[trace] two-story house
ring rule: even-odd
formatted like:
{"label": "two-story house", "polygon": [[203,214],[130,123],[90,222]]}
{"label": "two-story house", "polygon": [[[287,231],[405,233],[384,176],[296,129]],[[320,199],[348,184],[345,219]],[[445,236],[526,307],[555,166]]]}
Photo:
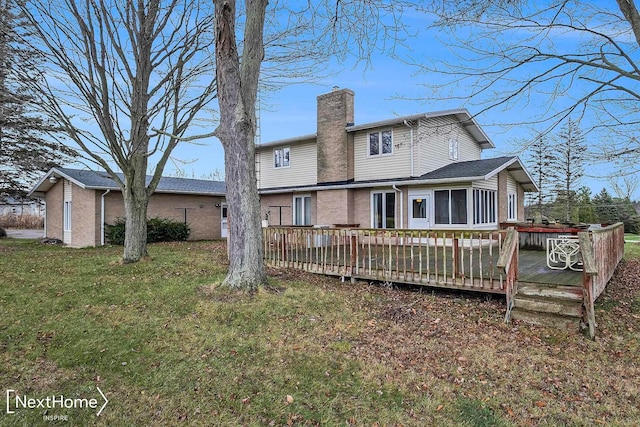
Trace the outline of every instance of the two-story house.
{"label": "two-story house", "polygon": [[396,118],[362,125],[354,125],[354,92],[348,89],[335,89],[317,97],[317,133],[261,144],[256,147],[256,162],[262,213],[270,225],[331,226],[355,226],[372,228],[459,229],[497,229],[500,223],[524,220],[524,192],[539,191],[518,157],[482,158],[483,151],[495,146],[466,109],[442,111]]}

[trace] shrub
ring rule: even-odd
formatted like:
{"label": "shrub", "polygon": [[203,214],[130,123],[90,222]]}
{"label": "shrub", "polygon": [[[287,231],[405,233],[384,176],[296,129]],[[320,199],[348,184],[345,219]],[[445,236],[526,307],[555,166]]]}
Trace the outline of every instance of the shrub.
{"label": "shrub", "polygon": [[[190,232],[188,225],[181,222],[168,219],[158,218],[147,219],[147,243],[175,241],[184,241],[188,239]],[[105,231],[105,238],[110,244],[123,245],[125,237],[125,219],[119,217],[113,225],[106,224]]]}
{"label": "shrub", "polygon": [[7,234],[3,227],[2,229],[0,226],[0,239],[3,238],[7,237]]}

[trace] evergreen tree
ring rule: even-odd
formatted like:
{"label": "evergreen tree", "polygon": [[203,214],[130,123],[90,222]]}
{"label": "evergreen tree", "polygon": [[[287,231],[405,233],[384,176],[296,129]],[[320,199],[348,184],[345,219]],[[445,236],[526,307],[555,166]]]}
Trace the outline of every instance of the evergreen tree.
{"label": "evergreen tree", "polygon": [[556,169],[554,166],[557,160],[552,151],[548,139],[541,135],[530,145],[527,162],[533,178],[540,192],[536,193],[531,193],[529,203],[534,209],[534,216],[539,216],[548,215],[548,212],[543,212],[545,204],[549,202],[551,197],[550,186],[556,177]]}
{"label": "evergreen tree", "polygon": [[581,223],[591,224],[592,223],[596,223],[598,220],[597,214],[593,205],[591,198],[591,191],[589,187],[583,186],[578,191],[576,195],[576,199],[578,210],[578,221]]}
{"label": "evergreen tree", "polygon": [[38,113],[38,99],[32,88],[41,81],[37,70],[40,58],[36,51],[30,48],[26,39],[29,33],[29,27],[18,10],[19,5],[24,0],[0,0],[0,195],[24,196],[36,179],[52,166],[61,164],[75,152],[46,136],[55,131],[54,126],[43,119]]}
{"label": "evergreen tree", "polygon": [[569,119],[559,133],[557,138],[557,142],[553,148],[557,156],[557,162],[555,165],[557,169],[558,191],[558,198],[564,206],[562,219],[567,222],[571,222],[575,202],[576,194],[574,189],[576,185],[584,175],[584,164],[587,158],[587,154],[583,136],[578,123]]}
{"label": "evergreen tree", "polygon": [[593,202],[595,210],[601,223],[612,224],[620,220],[620,216],[618,210],[611,195],[609,193],[604,187],[593,199]]}

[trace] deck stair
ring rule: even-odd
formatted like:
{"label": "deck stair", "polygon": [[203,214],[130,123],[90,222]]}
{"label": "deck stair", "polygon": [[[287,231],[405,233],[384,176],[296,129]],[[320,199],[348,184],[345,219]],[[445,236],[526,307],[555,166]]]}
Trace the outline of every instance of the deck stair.
{"label": "deck stair", "polygon": [[517,293],[514,298],[514,304],[511,314],[511,318],[539,325],[554,327],[565,330],[577,331],[583,316],[583,287],[540,283],[518,282]]}

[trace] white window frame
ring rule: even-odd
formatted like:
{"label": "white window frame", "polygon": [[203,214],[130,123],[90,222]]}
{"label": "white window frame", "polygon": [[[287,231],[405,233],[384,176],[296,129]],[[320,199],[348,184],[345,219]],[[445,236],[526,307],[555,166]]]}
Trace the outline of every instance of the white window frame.
{"label": "white window frame", "polygon": [[[393,143],[393,129],[392,128],[373,132],[369,132],[367,135],[367,152],[369,157],[373,157],[388,156],[392,155],[394,150]],[[390,147],[390,151],[384,154],[382,149],[383,147],[382,142],[383,134],[389,133],[391,138]],[[378,153],[371,153],[371,135],[377,135],[378,139]]]}
{"label": "white window frame", "polygon": [[72,202],[70,201],[65,201],[63,207],[63,230],[66,231],[71,231],[72,227]]}
{"label": "white window frame", "polygon": [[518,201],[517,197],[517,193],[508,193],[507,214],[507,220],[510,221],[517,221],[518,217],[518,206],[517,201]]}
{"label": "white window frame", "polygon": [[498,219],[497,208],[497,192],[498,191],[478,188],[474,188],[472,201],[473,221],[473,225],[486,225],[497,224]]}
{"label": "white window frame", "polygon": [[290,166],[290,147],[281,147],[273,149],[273,158],[274,164],[273,162],[274,169],[289,168]]}
{"label": "white window frame", "polygon": [[[312,225],[311,222],[312,214],[311,210],[312,206],[310,194],[300,194],[293,196],[293,203],[292,214],[293,212],[292,224],[298,226],[307,226]],[[297,223],[296,199],[301,199],[302,219],[302,223]],[[309,212],[308,221],[309,223],[307,224],[305,213],[308,207]]]}
{"label": "white window frame", "polygon": [[[469,226],[470,213],[469,208],[470,203],[469,200],[470,188],[466,187],[454,187],[450,188],[438,188],[433,190],[432,205],[433,213],[432,217],[434,226],[442,227],[442,226],[454,228],[461,228]],[[463,190],[466,192],[466,223],[452,223],[452,212],[451,195],[452,191],[460,191]],[[449,191],[448,208],[448,223],[441,223],[437,222],[437,193],[443,191]]]}
{"label": "white window frame", "polygon": [[448,142],[449,144],[449,159],[452,160],[459,160],[459,142],[457,138],[451,137]]}
{"label": "white window frame", "polygon": [[[380,229],[387,229],[386,216],[386,199],[388,194],[393,194],[394,198],[394,223],[392,229],[396,229],[396,224],[398,223],[397,216],[397,200],[396,196],[397,192],[392,190],[380,190],[376,191],[371,191],[370,196],[370,210],[371,228]],[[374,202],[374,198],[376,194],[382,194],[382,219],[383,219],[381,228],[377,227],[375,221]]]}

